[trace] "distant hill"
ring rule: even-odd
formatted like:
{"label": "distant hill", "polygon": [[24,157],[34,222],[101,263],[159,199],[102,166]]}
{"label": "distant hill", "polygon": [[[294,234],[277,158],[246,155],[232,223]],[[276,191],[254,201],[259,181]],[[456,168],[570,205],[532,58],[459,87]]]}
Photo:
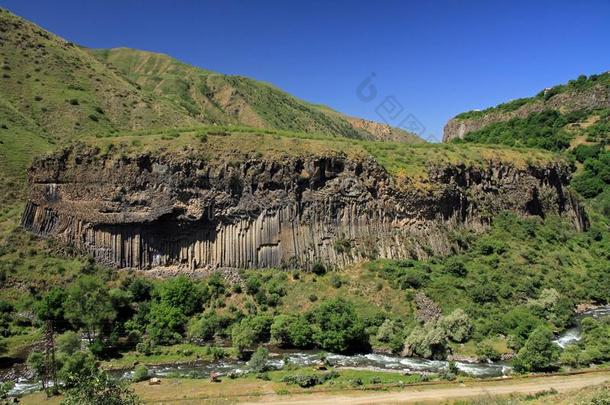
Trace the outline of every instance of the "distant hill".
{"label": "distant hill", "polygon": [[542,90],[536,96],[517,99],[480,111],[476,110],[459,114],[445,125],[443,138],[445,142],[466,137],[470,133],[479,131],[493,124],[522,119],[535,119],[535,115],[548,111],[554,111],[561,114],[576,112],[583,112],[588,116],[587,112],[593,112],[597,110],[605,110],[610,108],[610,71],[602,74],[588,76],[582,75],[566,84],[556,86]]}
{"label": "distant hill", "polygon": [[270,84],[240,76],[220,74],[185,64],[169,56],[157,53],[125,48],[88,50],[96,57],[124,75],[143,89],[156,95],[166,97],[189,112],[191,116],[202,122],[220,124],[238,124],[250,126],[299,132],[316,132],[361,139],[421,142],[419,138],[413,134],[376,122],[346,116],[327,107],[316,105],[300,100]]}

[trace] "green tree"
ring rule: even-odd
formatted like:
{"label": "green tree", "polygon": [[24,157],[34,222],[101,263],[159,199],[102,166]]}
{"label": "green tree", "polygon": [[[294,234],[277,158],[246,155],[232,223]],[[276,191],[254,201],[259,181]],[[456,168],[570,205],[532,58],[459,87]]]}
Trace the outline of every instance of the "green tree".
{"label": "green tree", "polygon": [[141,400],[137,396],[129,387],[127,382],[122,382],[114,379],[102,370],[95,368],[88,372],[77,375],[71,377],[69,383],[71,387],[65,392],[64,405],[133,405],[140,404]]}
{"label": "green tree", "polygon": [[454,341],[460,343],[467,341],[469,339],[472,332],[472,324],[469,316],[461,309],[457,309],[446,317],[442,318],[441,323],[445,329],[449,338]]}
{"label": "green tree", "polygon": [[187,318],[181,309],[176,307],[171,306],[167,303],[158,303],[156,302],[151,305],[148,317],[148,321],[147,332],[151,340],[158,344],[171,344],[175,343],[181,339],[187,322]]}
{"label": "green tree", "polygon": [[243,318],[239,323],[234,325],[231,333],[232,343],[242,357],[244,355],[246,350],[251,347],[256,343],[262,343],[268,341],[270,337],[270,330],[272,322],[272,318],[265,315],[260,315]]}
{"label": "green tree", "polygon": [[43,298],[34,305],[34,312],[37,318],[42,321],[52,321],[56,327],[65,326],[66,322],[64,308],[64,304],[67,299],[67,295],[64,289],[56,288],[52,288],[48,293],[43,296]]}
{"label": "green tree", "polygon": [[353,304],[341,298],[325,301],[316,309],[309,316],[314,325],[314,340],[319,347],[325,350],[339,353],[359,350],[364,349],[368,346],[368,341],[363,322],[356,312]]}
{"label": "green tree", "polygon": [[74,325],[78,327],[83,327],[90,343],[92,343],[95,336],[99,334],[104,326],[114,320],[116,316],[107,288],[99,279],[93,276],[83,276],[74,283],[68,288],[68,295],[65,304],[65,316]]}
{"label": "green tree", "polygon": [[312,330],[306,319],[300,316],[284,315],[279,315],[274,318],[273,324],[271,326],[271,342],[281,347],[285,347],[306,348],[311,346],[312,342],[311,338]]}
{"label": "green tree", "polygon": [[444,327],[437,321],[432,321],[422,325],[416,326],[407,337],[404,344],[403,355],[408,356],[416,355],[424,358],[445,359],[448,345],[447,338],[447,333]]}
{"label": "green tree", "polygon": [[65,355],[70,356],[80,350],[81,346],[81,340],[79,335],[75,332],[71,331],[68,331],[63,334],[58,336],[57,340],[57,344],[59,353]]}
{"label": "green tree", "polygon": [[534,330],[518,353],[513,362],[513,366],[516,371],[522,373],[532,371],[545,371],[554,369],[559,358],[560,348],[553,343],[553,333],[547,326],[540,326]]}
{"label": "green tree", "polygon": [[97,366],[95,357],[89,352],[78,351],[68,356],[62,356],[62,361],[63,363],[59,371],[59,377],[64,383],[65,387],[71,387],[75,385],[78,378],[83,375],[87,375]]}
{"label": "green tree", "polygon": [[201,283],[195,282],[184,276],[179,276],[168,280],[161,284],[158,290],[158,295],[159,301],[171,307],[179,309],[185,316],[189,316],[201,311],[203,302],[204,292]]}

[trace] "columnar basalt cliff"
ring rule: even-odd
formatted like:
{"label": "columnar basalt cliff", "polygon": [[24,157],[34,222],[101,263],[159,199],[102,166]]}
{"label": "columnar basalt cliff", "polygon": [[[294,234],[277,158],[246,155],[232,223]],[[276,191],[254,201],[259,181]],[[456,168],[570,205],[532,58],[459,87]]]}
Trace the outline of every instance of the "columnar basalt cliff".
{"label": "columnar basalt cliff", "polygon": [[479,116],[468,118],[464,118],[456,117],[448,121],[444,128],[443,142],[448,142],[455,139],[461,139],[469,133],[479,130],[493,123],[506,121],[516,118],[524,118],[533,113],[541,112],[547,110],[558,110],[564,112],[605,108],[610,108],[610,91],[607,86],[597,85],[585,90],[571,90],[551,97],[547,100],[541,99],[533,99],[516,109],[509,111],[498,109],[490,109],[485,111],[481,111]]}
{"label": "columnar basalt cliff", "polygon": [[587,225],[583,212],[565,188],[569,178],[568,167],[558,163],[520,168],[509,165],[489,162],[479,167],[459,165],[430,165],[424,178],[392,177],[370,157],[350,157],[340,152],[308,156],[248,157],[238,160],[206,160],[193,155],[149,154],[116,157],[104,156],[98,150],[82,148],[63,151],[36,161],[29,172],[31,194],[22,221],[24,227],[39,235],[54,237],[89,252],[100,262],[113,266],[145,269],[161,266],[176,266],[190,269],[213,267],[247,268],[308,266],[316,262],[341,265],[370,257],[395,258],[425,257],[431,254],[449,254],[457,247],[450,234],[457,228],[484,229],[494,213],[509,209],[527,216],[553,213],[570,216],[579,228]]}

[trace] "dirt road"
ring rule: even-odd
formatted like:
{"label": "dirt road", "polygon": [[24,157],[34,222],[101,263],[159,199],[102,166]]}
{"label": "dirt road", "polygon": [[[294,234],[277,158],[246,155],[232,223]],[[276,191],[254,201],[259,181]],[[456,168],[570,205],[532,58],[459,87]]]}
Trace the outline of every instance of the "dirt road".
{"label": "dirt road", "polygon": [[537,377],[525,379],[518,379],[502,381],[483,382],[477,382],[462,384],[451,384],[440,386],[424,386],[412,387],[396,392],[356,392],[348,394],[344,393],[339,394],[325,393],[307,394],[287,396],[268,396],[260,399],[265,403],[299,405],[305,405],[378,404],[429,402],[445,401],[489,395],[493,396],[506,395],[514,393],[529,394],[552,389],[563,392],[579,389],[589,386],[598,385],[610,381],[610,372],[602,372],[563,376]]}

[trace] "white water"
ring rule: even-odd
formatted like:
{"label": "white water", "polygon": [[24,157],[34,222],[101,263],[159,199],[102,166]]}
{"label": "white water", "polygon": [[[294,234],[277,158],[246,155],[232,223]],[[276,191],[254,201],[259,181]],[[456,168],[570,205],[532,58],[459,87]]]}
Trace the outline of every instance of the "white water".
{"label": "white water", "polygon": [[[393,371],[412,374],[440,372],[448,368],[448,362],[411,357],[407,358],[393,355],[369,353],[353,355],[327,354],[326,358],[330,365],[339,368],[355,368],[384,371]],[[205,378],[213,371],[221,375],[226,375],[230,373],[241,374],[247,371],[245,362],[237,360],[221,360],[214,363],[208,363],[181,365],[151,366],[149,370],[150,376],[162,377],[175,376]],[[320,352],[312,351],[301,351],[303,352],[272,353],[268,365],[273,368],[279,369],[285,366],[287,362],[301,366],[307,366],[319,363]],[[499,363],[479,363],[455,362],[459,370],[473,377],[497,377],[509,374],[511,370],[509,366]],[[567,330],[556,339],[555,343],[562,347],[578,342],[581,337],[579,321],[587,317],[599,318],[610,314],[610,306],[605,306],[584,312],[577,317],[577,326]],[[40,389],[40,384],[23,380],[19,380],[10,392],[11,397],[35,391]],[[133,371],[116,373],[117,377],[128,379],[132,377]]]}
{"label": "white water", "polygon": [[582,319],[590,317],[594,318],[598,318],[610,315],[610,305],[592,309],[584,312],[576,317],[576,321],[577,325],[573,327],[568,329],[558,336],[553,342],[562,348],[564,348],[569,345],[577,343],[581,340],[581,332],[580,323]]}

